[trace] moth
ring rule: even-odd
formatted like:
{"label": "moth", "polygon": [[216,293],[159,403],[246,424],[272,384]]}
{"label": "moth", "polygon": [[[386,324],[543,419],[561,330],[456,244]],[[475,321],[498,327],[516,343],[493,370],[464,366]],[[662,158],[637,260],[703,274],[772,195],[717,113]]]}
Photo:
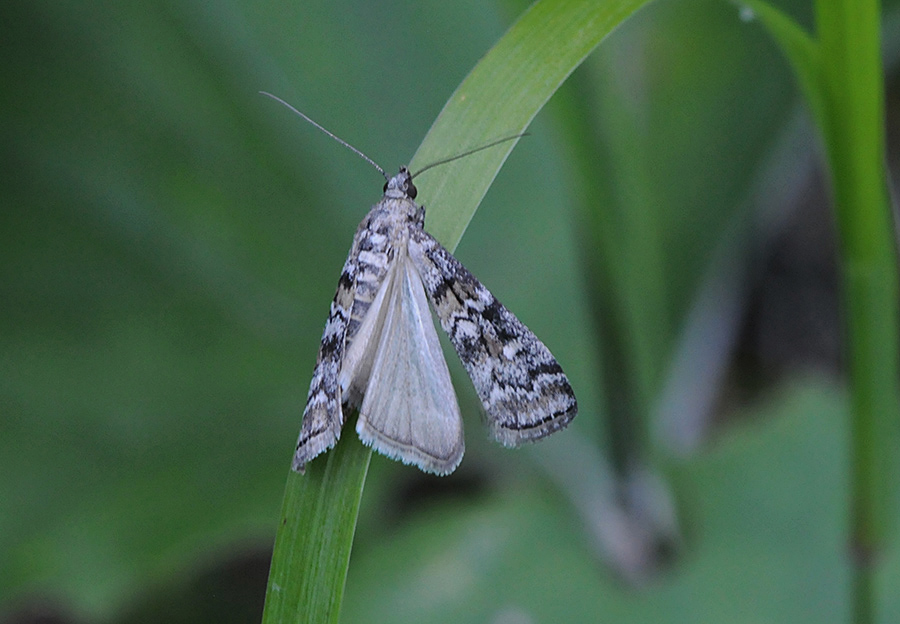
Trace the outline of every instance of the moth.
{"label": "moth", "polygon": [[[387,179],[382,196],[359,225],[340,276],[319,349],[292,466],[301,473],[314,457],[335,446],[346,420],[346,408],[358,409],[356,429],[361,441],[384,455],[438,475],[453,473],[463,457],[464,445],[462,418],[430,310],[429,303],[460,358],[480,398],[492,437],[509,448],[540,439],[567,426],[577,413],[577,403],[569,381],[548,348],[485,288],[450,252],[424,230],[425,208],[415,202],[417,191],[408,168],[401,167],[398,174],[389,178],[378,164],[277,97],[266,93],[370,162]],[[489,147],[495,142],[456,157]]]}

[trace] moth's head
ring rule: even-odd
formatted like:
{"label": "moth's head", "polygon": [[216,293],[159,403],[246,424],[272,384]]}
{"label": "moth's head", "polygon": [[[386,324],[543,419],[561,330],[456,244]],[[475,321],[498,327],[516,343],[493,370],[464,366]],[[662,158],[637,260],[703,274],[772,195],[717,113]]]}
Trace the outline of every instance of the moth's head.
{"label": "moth's head", "polygon": [[389,196],[398,197],[402,197],[410,199],[415,199],[417,195],[417,190],[412,181],[412,176],[407,167],[401,166],[398,174],[388,180],[384,186],[383,192]]}

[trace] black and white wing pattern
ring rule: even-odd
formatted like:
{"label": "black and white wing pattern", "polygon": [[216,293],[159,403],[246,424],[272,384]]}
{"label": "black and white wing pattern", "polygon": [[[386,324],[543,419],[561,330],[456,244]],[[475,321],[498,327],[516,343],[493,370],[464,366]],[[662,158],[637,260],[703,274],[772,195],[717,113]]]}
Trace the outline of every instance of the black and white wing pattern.
{"label": "black and white wing pattern", "polygon": [[416,191],[407,168],[387,182],[383,198],[374,206],[358,228],[332,304],[315,367],[293,462],[294,469],[301,472],[309,461],[335,444],[345,423],[344,407],[358,408],[357,431],[362,441],[381,453],[438,475],[449,474],[459,465],[464,451],[463,428],[459,408],[429,309],[431,303],[474,384],[485,409],[492,436],[508,447],[536,440],[566,426],[576,414],[576,402],[569,382],[549,350],[442,246],[424,230],[424,209],[414,202]]}
{"label": "black and white wing pattern", "polygon": [[356,288],[356,254],[354,248],[345,262],[323,334],[312,378],[292,466],[295,471],[304,472],[306,463],[321,453],[333,447],[340,435],[344,420],[341,391],[339,385],[339,375],[343,360],[348,327]]}
{"label": "black and white wing pattern", "polygon": [[339,437],[346,418],[342,410],[343,405],[358,406],[362,390],[341,383],[341,372],[345,367],[346,353],[356,343],[355,339],[388,271],[392,256],[389,239],[378,226],[373,230],[374,209],[360,224],[341,274],[323,334],[305,408],[293,462],[293,469],[302,472],[311,459],[334,446]]}
{"label": "black and white wing pattern", "polygon": [[577,414],[577,403],[572,389],[559,364],[544,344],[506,308],[448,251],[422,228],[412,225],[410,229],[409,255],[421,276],[428,296],[445,331],[463,363],[485,408],[487,421],[494,438],[506,446],[518,446],[524,442],[537,440],[565,427]]}

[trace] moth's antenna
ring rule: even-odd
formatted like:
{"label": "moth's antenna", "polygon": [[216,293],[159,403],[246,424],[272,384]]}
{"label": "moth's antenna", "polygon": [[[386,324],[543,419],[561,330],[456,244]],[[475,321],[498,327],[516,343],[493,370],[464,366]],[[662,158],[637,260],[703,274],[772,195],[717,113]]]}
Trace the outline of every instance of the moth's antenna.
{"label": "moth's antenna", "polygon": [[520,138],[527,135],[527,131],[495,140],[489,143],[443,159],[430,163],[412,175],[411,179],[430,169],[439,165],[445,164],[462,158],[505,142]]}
{"label": "moth's antenna", "polygon": [[387,181],[389,178],[383,169],[369,157],[358,149],[325,128],[284,100],[270,93],[263,91],[258,92],[280,103],[309,123],[365,160],[383,175]]}

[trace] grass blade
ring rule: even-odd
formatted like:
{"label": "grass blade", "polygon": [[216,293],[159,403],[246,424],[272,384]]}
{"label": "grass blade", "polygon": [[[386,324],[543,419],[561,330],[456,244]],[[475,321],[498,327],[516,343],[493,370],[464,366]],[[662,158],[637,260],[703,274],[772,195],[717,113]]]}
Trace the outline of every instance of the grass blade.
{"label": "grass blade", "polygon": [[287,483],[269,577],[263,619],[264,623],[280,622],[337,623],[359,506],[372,449],[363,446],[348,424],[346,433],[334,449],[318,460],[310,463],[304,475],[291,472]]}
{"label": "grass blade", "polygon": [[[467,76],[447,102],[413,159],[410,170],[416,171],[429,163],[505,136],[523,132],[556,90],[593,49],[628,16],[645,4],[648,0],[612,0],[604,2],[577,0],[543,0],[531,6]],[[517,141],[511,141],[430,171],[417,180],[420,195],[427,203],[427,229],[451,251],[455,248],[491,183]]]}

